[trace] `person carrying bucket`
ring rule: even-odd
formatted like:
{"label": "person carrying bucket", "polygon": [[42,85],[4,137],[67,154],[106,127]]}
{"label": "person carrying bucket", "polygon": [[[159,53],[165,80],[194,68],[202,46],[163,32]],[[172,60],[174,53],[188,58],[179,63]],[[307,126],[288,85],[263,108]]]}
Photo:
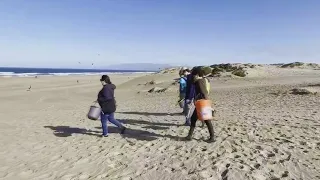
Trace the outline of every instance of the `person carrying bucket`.
{"label": "person carrying bucket", "polygon": [[[191,117],[195,109],[194,99],[195,95],[195,85],[194,80],[193,80],[197,73],[197,72],[195,69],[198,67],[194,67],[187,76],[187,83],[186,92],[185,103],[185,110],[186,110],[185,114],[186,118],[186,123],[184,124],[190,126],[191,124]],[[204,127],[204,123],[202,120],[202,127]]]}
{"label": "person carrying bucket", "polygon": [[98,94],[98,97],[97,102],[98,102],[100,106],[102,111],[100,115],[101,119],[101,123],[103,132],[102,137],[108,137],[107,121],[109,121],[121,129],[121,134],[125,133],[126,128],[118,121],[114,118],[114,114],[116,110],[116,103],[114,95],[114,91],[117,87],[113,84],[112,84],[110,79],[108,75],[103,75],[100,80],[101,84],[102,82],[103,87]]}
{"label": "person carrying bucket", "polygon": [[[186,98],[186,103],[191,104],[189,103],[193,103],[192,98],[197,103],[202,101],[197,101],[200,100],[209,100],[210,84],[208,79],[204,77],[204,73],[201,69],[200,67],[197,67],[192,70],[192,77],[190,80],[190,84],[191,82],[194,86],[194,92],[189,91],[189,95]],[[194,132],[195,126],[198,119],[198,113],[199,109],[197,109],[197,105],[191,116],[191,122],[190,129],[188,135],[188,136],[184,138],[189,141],[192,140],[192,136]],[[214,132],[212,123],[210,120],[206,120],[203,122],[207,125],[210,137],[207,141],[208,142],[214,142]],[[210,114],[212,111],[212,109],[210,109]],[[192,87],[190,90],[192,91]]]}

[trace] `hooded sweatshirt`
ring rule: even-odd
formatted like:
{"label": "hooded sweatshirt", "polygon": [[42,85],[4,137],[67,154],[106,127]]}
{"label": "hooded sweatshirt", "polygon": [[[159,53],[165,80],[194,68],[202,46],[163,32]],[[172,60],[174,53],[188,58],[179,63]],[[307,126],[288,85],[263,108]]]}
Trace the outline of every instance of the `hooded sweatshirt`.
{"label": "hooded sweatshirt", "polygon": [[194,99],[195,95],[195,86],[193,82],[193,76],[194,75],[190,74],[188,75],[187,76],[186,92],[186,96],[185,99],[190,101]]}
{"label": "hooded sweatshirt", "polygon": [[101,107],[102,111],[107,114],[115,112],[116,108],[116,104],[114,96],[114,91],[116,88],[117,87],[113,84],[107,84],[103,86],[103,87],[98,94],[98,102]]}

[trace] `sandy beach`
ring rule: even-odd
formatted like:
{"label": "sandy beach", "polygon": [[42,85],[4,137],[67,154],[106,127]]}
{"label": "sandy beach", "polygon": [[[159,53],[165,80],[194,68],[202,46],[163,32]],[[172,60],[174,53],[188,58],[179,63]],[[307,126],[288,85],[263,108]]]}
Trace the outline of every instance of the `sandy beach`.
{"label": "sandy beach", "polygon": [[[186,142],[181,139],[187,135],[189,127],[183,125],[185,121],[177,104],[178,98],[178,86],[173,80],[178,77],[177,73],[151,74],[111,75],[112,82],[117,85],[116,96],[118,106],[116,116],[128,129],[125,134],[119,135],[119,129],[109,123],[110,137],[101,137],[101,122],[87,119],[86,114],[101,87],[98,76],[83,76],[23,78],[19,77],[6,78],[0,77],[0,179],[9,180],[27,179],[32,180],[56,179],[67,180],[103,179],[136,180],[264,180],[320,180],[320,70],[300,69],[283,69],[269,66],[252,68],[246,78],[234,77],[211,78],[212,90],[211,96],[216,110],[216,116],[213,122],[216,142],[207,144],[204,140],[208,138],[207,128],[201,128],[199,122],[192,141]],[[304,95],[291,94],[293,88],[303,88],[319,93]],[[147,92],[154,87],[155,92]],[[161,93],[156,92],[163,89]]]}

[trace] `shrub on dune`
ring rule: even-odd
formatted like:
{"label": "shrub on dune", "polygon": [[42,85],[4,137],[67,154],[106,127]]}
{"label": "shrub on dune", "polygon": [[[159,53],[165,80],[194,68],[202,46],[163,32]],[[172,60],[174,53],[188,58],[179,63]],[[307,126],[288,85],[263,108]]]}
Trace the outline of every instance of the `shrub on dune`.
{"label": "shrub on dune", "polygon": [[212,68],[208,66],[204,66],[202,67],[201,68],[202,73],[203,72],[205,76],[210,75],[212,72]]}
{"label": "shrub on dune", "polygon": [[304,65],[304,63],[300,62],[292,62],[294,63],[290,63],[282,65],[281,68],[286,68],[290,67],[291,68],[298,67]]}
{"label": "shrub on dune", "polygon": [[[227,72],[232,73],[233,75],[241,77],[245,77],[247,74],[243,67],[241,67],[228,63],[226,64],[216,64],[209,66],[200,66],[202,71],[203,71],[206,76],[211,75],[209,76],[220,77],[222,73]],[[254,68],[255,67],[254,65],[250,68]]]}
{"label": "shrub on dune", "polygon": [[233,75],[241,77],[245,77],[246,75],[246,71],[242,69],[236,69],[238,70],[234,70],[232,73]]}
{"label": "shrub on dune", "polygon": [[223,69],[222,69],[218,67],[214,67],[212,70],[212,73],[210,73],[214,76],[220,76],[221,74],[222,71],[223,73]]}

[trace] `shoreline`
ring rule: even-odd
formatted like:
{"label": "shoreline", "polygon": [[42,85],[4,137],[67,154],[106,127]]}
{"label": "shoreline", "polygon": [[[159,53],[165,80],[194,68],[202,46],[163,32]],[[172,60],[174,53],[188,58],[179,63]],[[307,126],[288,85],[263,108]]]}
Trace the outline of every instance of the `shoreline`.
{"label": "shoreline", "polygon": [[76,76],[80,77],[87,76],[100,76],[104,74],[113,75],[122,75],[139,74],[153,74],[158,72],[110,72],[92,73],[50,73],[46,74],[42,73],[20,73],[14,74],[16,73],[10,73],[6,74],[6,72],[0,72],[0,79],[1,77],[6,78],[11,78],[13,77],[24,78],[47,77],[63,77]]}

